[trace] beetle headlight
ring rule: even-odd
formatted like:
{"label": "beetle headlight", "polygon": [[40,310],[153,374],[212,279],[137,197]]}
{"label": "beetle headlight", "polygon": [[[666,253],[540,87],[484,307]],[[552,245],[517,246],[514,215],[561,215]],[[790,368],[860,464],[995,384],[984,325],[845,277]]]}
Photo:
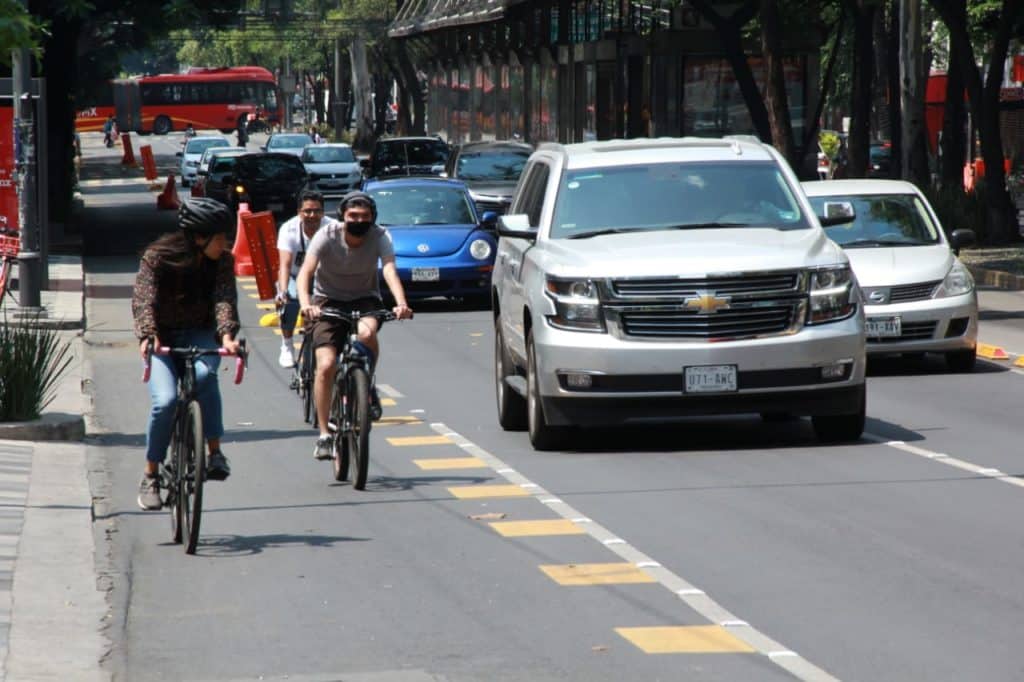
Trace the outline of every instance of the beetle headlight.
{"label": "beetle headlight", "polygon": [[852,271],[848,265],[811,270],[810,274],[810,303],[808,311],[807,324],[820,324],[845,319],[853,315],[856,310],[859,297]]}
{"label": "beetle headlight", "polygon": [[489,242],[484,239],[475,239],[470,245],[469,251],[473,258],[480,260],[485,260],[492,254],[492,248]]}
{"label": "beetle headlight", "polygon": [[546,293],[553,302],[556,310],[555,314],[548,316],[549,323],[558,328],[582,331],[604,332],[605,328],[598,295],[598,287],[592,280],[582,279],[561,279],[547,278],[546,283]]}

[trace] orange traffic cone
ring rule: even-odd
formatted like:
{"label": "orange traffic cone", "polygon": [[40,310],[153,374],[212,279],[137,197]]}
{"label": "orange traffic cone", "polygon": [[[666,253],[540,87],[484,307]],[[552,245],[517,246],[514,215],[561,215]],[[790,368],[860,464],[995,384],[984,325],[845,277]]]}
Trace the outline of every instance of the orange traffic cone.
{"label": "orange traffic cone", "polygon": [[168,177],[167,182],[163,191],[157,198],[157,203],[158,209],[167,210],[177,210],[180,206],[180,200],[177,193],[174,175],[172,172]]}
{"label": "orange traffic cone", "polygon": [[232,252],[235,260],[234,271],[236,276],[252,276],[256,273],[249,247],[249,241],[246,234],[243,216],[252,215],[247,203],[241,202],[238,207],[236,233]]}

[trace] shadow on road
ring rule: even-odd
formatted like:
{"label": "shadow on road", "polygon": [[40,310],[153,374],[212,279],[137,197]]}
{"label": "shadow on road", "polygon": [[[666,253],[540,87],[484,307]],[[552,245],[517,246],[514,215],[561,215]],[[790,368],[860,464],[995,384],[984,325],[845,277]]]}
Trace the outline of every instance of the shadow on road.
{"label": "shadow on road", "polygon": [[263,553],[266,549],[285,548],[292,546],[300,546],[329,548],[340,542],[365,542],[371,539],[345,536],[274,534],[252,536],[226,535],[201,537],[197,550],[198,555],[217,558],[224,557],[250,556]]}

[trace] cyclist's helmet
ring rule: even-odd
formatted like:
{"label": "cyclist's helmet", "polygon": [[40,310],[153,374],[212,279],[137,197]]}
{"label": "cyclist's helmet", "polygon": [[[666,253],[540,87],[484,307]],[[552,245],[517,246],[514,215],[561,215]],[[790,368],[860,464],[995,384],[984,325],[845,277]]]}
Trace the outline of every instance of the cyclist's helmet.
{"label": "cyclist's helmet", "polygon": [[178,211],[178,227],[193,234],[210,236],[220,233],[227,233],[231,226],[232,220],[231,212],[225,204],[210,198],[200,197],[196,198],[189,198],[183,201]]}
{"label": "cyclist's helmet", "polygon": [[344,221],[344,213],[350,203],[362,204],[370,208],[373,222],[376,222],[377,216],[377,208],[376,203],[372,196],[364,192],[356,190],[348,193],[343,196],[337,210],[337,216],[339,220]]}

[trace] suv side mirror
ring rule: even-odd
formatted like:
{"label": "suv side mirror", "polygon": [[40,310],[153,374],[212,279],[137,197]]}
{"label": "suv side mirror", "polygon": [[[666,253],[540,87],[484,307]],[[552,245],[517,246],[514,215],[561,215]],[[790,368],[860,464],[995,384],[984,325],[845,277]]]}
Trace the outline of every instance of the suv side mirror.
{"label": "suv side mirror", "polygon": [[950,247],[958,254],[960,249],[976,244],[976,235],[974,231],[970,229],[955,229],[949,236]]}
{"label": "suv side mirror", "polygon": [[514,214],[512,215],[504,215],[498,218],[497,223],[497,233],[501,237],[526,239],[532,241],[536,239],[537,234],[537,230],[531,227],[529,221],[529,216],[526,214]]}
{"label": "suv side mirror", "polygon": [[824,215],[818,216],[820,224],[824,227],[850,223],[854,221],[856,217],[855,211],[852,203],[848,201],[838,201],[834,202],[825,202],[823,207],[824,209]]}

